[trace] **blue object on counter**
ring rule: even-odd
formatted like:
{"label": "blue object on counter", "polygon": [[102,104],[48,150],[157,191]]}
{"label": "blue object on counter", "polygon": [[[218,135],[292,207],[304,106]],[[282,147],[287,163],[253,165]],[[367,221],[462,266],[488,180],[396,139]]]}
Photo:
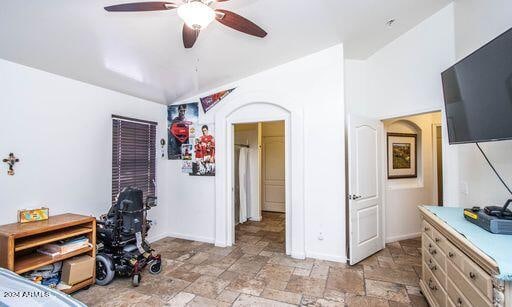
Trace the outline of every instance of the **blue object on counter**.
{"label": "blue object on counter", "polygon": [[512,281],[512,235],[508,235],[494,234],[483,229],[478,226],[467,221],[463,215],[463,208],[428,206],[422,206],[444,221],[463,236],[475,246],[479,248],[483,252],[495,260],[498,265],[500,273],[497,277],[498,279],[506,281]]}

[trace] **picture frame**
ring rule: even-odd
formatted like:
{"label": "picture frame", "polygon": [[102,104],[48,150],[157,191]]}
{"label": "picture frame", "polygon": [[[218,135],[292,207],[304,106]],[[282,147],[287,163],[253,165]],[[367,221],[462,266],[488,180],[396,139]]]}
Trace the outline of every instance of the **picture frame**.
{"label": "picture frame", "polygon": [[387,133],[387,159],[388,179],[417,178],[417,134],[397,133]]}

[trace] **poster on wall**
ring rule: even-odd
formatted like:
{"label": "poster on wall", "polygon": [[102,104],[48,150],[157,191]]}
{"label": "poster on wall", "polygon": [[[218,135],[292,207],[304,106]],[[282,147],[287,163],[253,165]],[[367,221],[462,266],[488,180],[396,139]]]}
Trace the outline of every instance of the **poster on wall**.
{"label": "poster on wall", "polygon": [[214,128],[212,123],[208,125],[201,125],[197,127],[200,128],[200,131],[194,140],[193,156],[192,165],[192,172],[189,174],[192,176],[215,176],[215,139],[213,135]]}
{"label": "poster on wall", "polygon": [[388,179],[413,178],[417,178],[417,152],[416,154],[417,146],[416,144],[417,140],[417,134],[391,133],[387,133],[388,159]]}
{"label": "poster on wall", "polygon": [[192,160],[193,152],[193,145],[191,144],[182,144],[181,149],[182,160]]}
{"label": "poster on wall", "polygon": [[173,160],[178,160],[182,159],[182,145],[191,144],[192,146],[191,140],[195,139],[195,125],[198,120],[198,103],[187,103],[189,104],[174,105],[168,106],[168,159]]}
{"label": "poster on wall", "polygon": [[186,173],[188,174],[192,173],[193,163],[191,160],[183,160],[182,169],[182,173]]}
{"label": "poster on wall", "polygon": [[201,98],[200,99],[202,107],[205,113],[215,106],[215,105],[231,93],[236,88],[231,88],[233,89],[226,90]]}

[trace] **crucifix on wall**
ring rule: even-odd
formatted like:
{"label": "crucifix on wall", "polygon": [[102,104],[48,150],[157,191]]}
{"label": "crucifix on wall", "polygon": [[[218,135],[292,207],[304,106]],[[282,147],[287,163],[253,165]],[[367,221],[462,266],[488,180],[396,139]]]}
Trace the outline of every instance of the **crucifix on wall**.
{"label": "crucifix on wall", "polygon": [[5,164],[6,162],[9,167],[7,174],[11,176],[12,176],[15,174],[14,170],[13,166],[14,168],[15,163],[19,162],[19,158],[15,157],[13,153],[10,153],[8,157],[9,158],[3,159],[3,161]]}

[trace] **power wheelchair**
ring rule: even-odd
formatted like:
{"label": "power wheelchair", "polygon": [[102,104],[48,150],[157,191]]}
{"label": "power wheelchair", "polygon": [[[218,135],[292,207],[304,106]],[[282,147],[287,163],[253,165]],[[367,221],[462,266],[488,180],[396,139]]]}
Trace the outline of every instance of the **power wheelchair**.
{"label": "power wheelchair", "polygon": [[154,251],[145,239],[152,223],[147,217],[147,211],[156,206],[156,197],[147,197],[144,203],[142,190],[127,187],[120,192],[115,203],[110,209],[108,213],[101,216],[97,223],[97,239],[98,243],[96,261],[96,284],[104,286],[110,283],[116,275],[123,277],[131,277],[133,286],[139,286],[141,279],[141,271],[148,265],[150,274],[157,274],[161,272],[162,267],[160,254],[154,254]]}

